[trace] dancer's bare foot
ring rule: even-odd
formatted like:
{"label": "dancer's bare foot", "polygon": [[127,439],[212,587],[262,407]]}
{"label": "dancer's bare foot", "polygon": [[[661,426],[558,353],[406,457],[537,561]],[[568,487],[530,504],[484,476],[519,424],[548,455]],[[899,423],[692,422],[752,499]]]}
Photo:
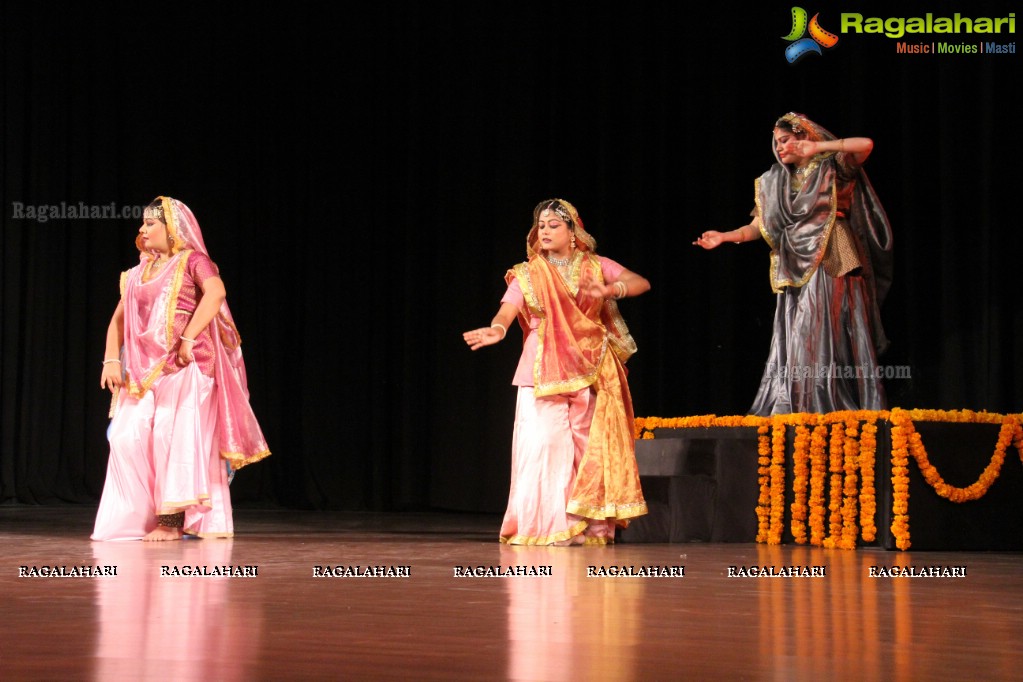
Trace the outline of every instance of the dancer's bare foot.
{"label": "dancer's bare foot", "polygon": [[159,526],[146,535],[142,540],[144,542],[152,542],[165,541],[180,540],[182,536],[182,530],[179,528]]}

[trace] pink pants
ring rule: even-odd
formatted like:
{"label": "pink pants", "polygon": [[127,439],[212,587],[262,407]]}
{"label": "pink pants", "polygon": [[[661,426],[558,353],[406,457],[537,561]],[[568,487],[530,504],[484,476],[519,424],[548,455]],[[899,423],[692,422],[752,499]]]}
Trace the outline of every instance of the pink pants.
{"label": "pink pants", "polygon": [[233,523],[226,466],[218,453],[216,388],[213,378],[205,375],[193,363],[176,373],[161,376],[140,400],[133,399],[122,387],[118,409],[109,429],[110,452],[107,474],[92,536],[93,540],[138,540],[157,527],[156,515],[185,512],[184,529],[186,533],[204,536],[233,536]]}
{"label": "pink pants", "polygon": [[579,544],[588,541],[602,542],[613,541],[614,524],[602,519],[586,519],[566,512],[578,466],[586,447],[596,401],[596,394],[588,388],[571,393],[535,398],[532,387],[519,387],[512,450],[512,469],[509,499],[500,534],[503,543],[528,545]]}

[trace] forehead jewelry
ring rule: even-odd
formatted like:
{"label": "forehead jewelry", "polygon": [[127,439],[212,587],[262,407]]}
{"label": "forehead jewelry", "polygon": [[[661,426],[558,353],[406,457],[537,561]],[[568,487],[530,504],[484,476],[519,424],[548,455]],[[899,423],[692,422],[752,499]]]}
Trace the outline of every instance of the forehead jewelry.
{"label": "forehead jewelry", "polygon": [[552,209],[553,202],[541,212],[541,216],[545,218],[549,217],[552,210],[562,219],[567,222],[571,222],[571,217],[567,209],[560,205]]}

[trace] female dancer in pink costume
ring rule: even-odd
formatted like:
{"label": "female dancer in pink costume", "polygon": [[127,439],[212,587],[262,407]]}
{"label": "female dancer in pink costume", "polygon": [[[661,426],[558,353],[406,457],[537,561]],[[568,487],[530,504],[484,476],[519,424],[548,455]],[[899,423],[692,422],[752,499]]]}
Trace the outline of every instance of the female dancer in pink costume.
{"label": "female dancer in pink costume", "polygon": [[606,544],[614,541],[614,527],[646,513],[635,457],[632,404],[624,364],[637,348],[617,309],[617,300],[649,291],[647,279],[596,253],[596,242],[586,230],[574,206],[561,198],[541,202],[534,210],[532,227],[527,237],[527,261],[512,268],[506,276],[508,289],[490,326],[468,331],[462,336],[472,350],[500,342],[517,318],[524,333],[523,351],[513,383],[519,388],[512,451],[512,478],[509,502],[499,536],[506,544],[539,545]]}
{"label": "female dancer in pink costume", "polygon": [[206,537],[227,537],[234,535],[228,469],[237,469],[271,454],[248,402],[247,382],[238,333],[226,303],[225,287],[208,255],[197,220],[185,204],[169,197],[159,197],[147,207],[137,240],[141,263],[121,275],[121,298],[108,328],[101,384],[113,394],[108,470],[92,540],[175,540],[184,533]]}

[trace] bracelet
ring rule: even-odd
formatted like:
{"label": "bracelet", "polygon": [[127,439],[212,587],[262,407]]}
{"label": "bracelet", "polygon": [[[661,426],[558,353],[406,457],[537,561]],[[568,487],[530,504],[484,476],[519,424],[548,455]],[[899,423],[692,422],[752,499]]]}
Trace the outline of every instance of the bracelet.
{"label": "bracelet", "polygon": [[621,281],[615,281],[614,286],[616,292],[615,299],[621,299],[626,297],[628,293],[627,285]]}
{"label": "bracelet", "polygon": [[180,338],[181,341],[186,341],[191,343],[195,343],[196,341],[195,339],[187,338],[182,335]]}
{"label": "bracelet", "polygon": [[105,365],[109,363],[120,363],[120,360],[115,358],[116,359],[106,359],[102,361],[102,365]]}
{"label": "bracelet", "polygon": [[844,152],[844,140],[845,139],[841,138],[838,140],[840,147],[840,152]]}
{"label": "bracelet", "polygon": [[506,337],[507,332],[507,328],[503,325],[499,323],[492,323],[489,328],[500,328],[502,331],[502,340]]}

